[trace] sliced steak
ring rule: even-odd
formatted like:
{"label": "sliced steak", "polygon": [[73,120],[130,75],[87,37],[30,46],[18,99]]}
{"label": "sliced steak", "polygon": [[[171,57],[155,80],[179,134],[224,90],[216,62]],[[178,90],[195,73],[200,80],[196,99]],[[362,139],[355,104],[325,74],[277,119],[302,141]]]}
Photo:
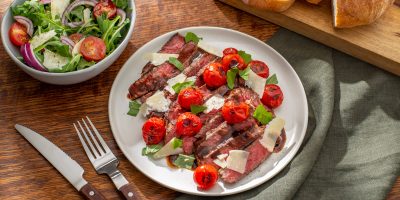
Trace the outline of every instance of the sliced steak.
{"label": "sliced steak", "polygon": [[194,141],[197,139],[193,137],[183,137],[183,148],[184,154],[189,155],[193,154],[193,149],[194,145],[193,147]]}
{"label": "sliced steak", "polygon": [[231,100],[239,102],[245,102],[250,105],[251,109],[252,108],[250,113],[252,113],[256,107],[260,104],[261,104],[260,98],[257,93],[255,93],[252,89],[245,87],[240,87],[232,90],[231,91],[228,96],[227,99],[227,100]]}
{"label": "sliced steak", "polygon": [[285,129],[283,129],[279,138],[277,139],[273,152],[276,153],[280,152],[283,148],[286,142],[286,134]]}
{"label": "sliced steak", "polygon": [[201,54],[186,68],[184,69],[182,73],[189,77],[194,76],[196,75],[198,71],[199,71],[205,67],[210,63],[214,61],[217,57],[216,56],[203,51],[204,50],[199,50],[199,51]]}

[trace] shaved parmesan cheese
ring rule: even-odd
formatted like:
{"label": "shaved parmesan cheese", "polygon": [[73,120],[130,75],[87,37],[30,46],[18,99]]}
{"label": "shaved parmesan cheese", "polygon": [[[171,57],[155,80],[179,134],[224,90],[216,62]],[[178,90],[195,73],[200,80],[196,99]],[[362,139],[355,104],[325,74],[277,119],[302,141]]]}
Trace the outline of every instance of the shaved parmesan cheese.
{"label": "shaved parmesan cheese", "polygon": [[279,137],[283,128],[284,128],[285,122],[282,118],[276,117],[268,124],[264,132],[263,136],[259,141],[269,152],[273,152],[277,138]]}
{"label": "shaved parmesan cheese", "polygon": [[252,90],[258,94],[260,98],[262,98],[264,91],[264,90],[266,83],[266,79],[259,76],[251,70],[249,70],[248,78],[245,82],[245,85],[252,89]]}
{"label": "shaved parmesan cheese", "polygon": [[89,8],[85,8],[87,9],[84,9],[83,13],[84,19],[83,18],[84,24],[85,24],[89,23],[91,19],[91,10]]}
{"label": "shaved parmesan cheese", "polygon": [[165,88],[165,90],[166,90],[172,94],[175,94],[175,92],[172,87],[173,86],[178,83],[180,83],[185,82],[185,81],[187,77],[182,73],[168,80],[167,83],[168,84]]}
{"label": "shaved parmesan cheese", "polygon": [[65,57],[62,56],[51,51],[46,49],[44,52],[43,66],[44,66],[48,69],[53,69],[60,68],[69,63],[69,58]]}
{"label": "shaved parmesan cheese", "polygon": [[192,77],[188,77],[185,81],[191,81],[196,82],[197,77],[195,76],[190,76]]}
{"label": "shaved parmesan cheese", "polygon": [[217,156],[218,159],[223,160],[228,157],[228,154],[221,154]]}
{"label": "shaved parmesan cheese", "polygon": [[159,159],[167,156],[172,155],[183,153],[183,149],[180,147],[174,148],[174,144],[177,139],[175,136],[173,139],[172,139],[166,144],[157,152],[153,155],[154,160],[155,159]]}
{"label": "shaved parmesan cheese", "polygon": [[145,103],[147,108],[147,112],[151,111],[164,112],[168,111],[171,101],[169,99],[165,98],[164,93],[161,91],[157,91],[157,92],[147,99]]}
{"label": "shaved parmesan cheese", "polygon": [[217,55],[217,56],[221,57],[223,56],[222,52],[223,51],[219,49],[213,46],[212,46],[205,42],[201,40],[197,43],[198,47],[202,49],[211,54]]}
{"label": "shaved parmesan cheese", "polygon": [[230,152],[229,150],[229,155],[227,158],[227,168],[243,174],[245,172],[247,161],[248,155],[249,157],[249,152],[242,150],[231,150]]}
{"label": "shaved parmesan cheese", "polygon": [[227,166],[227,162],[224,160],[216,159],[212,161],[217,165],[222,168],[226,168]]}
{"label": "shaved parmesan cheese", "polygon": [[70,4],[70,0],[51,0],[51,13],[53,21],[56,17],[57,15],[60,19],[64,11],[68,6]]}
{"label": "shaved parmesan cheese", "polygon": [[151,53],[146,56],[152,64],[157,66],[160,65],[165,62],[169,60],[170,57],[178,58],[179,54],[174,54],[158,53]]}
{"label": "shaved parmesan cheese", "polygon": [[72,55],[74,56],[78,54],[80,54],[80,48],[82,43],[85,38],[82,38],[79,42],[75,44],[72,51]]}
{"label": "shaved parmesan cheese", "polygon": [[213,109],[217,109],[221,108],[224,104],[225,100],[221,95],[217,94],[215,95],[210,98],[205,102],[204,106],[208,107],[207,108],[204,112],[204,113],[208,113],[212,111]]}
{"label": "shaved parmesan cheese", "polygon": [[33,37],[30,42],[33,49],[34,49],[45,43],[58,34],[53,30],[52,30],[44,33],[42,33]]}

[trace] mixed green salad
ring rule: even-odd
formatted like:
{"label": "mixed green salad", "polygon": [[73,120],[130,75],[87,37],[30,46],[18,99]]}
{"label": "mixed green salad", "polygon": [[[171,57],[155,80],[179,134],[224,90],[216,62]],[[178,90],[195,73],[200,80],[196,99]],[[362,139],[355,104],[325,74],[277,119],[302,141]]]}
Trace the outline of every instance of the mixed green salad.
{"label": "mixed green salad", "polygon": [[16,22],[11,25],[9,32],[9,38],[12,43],[20,48],[21,60],[31,67],[37,70],[49,72],[62,73],[80,70],[91,66],[100,61],[113,52],[122,40],[128,29],[128,25],[131,21],[125,16],[128,9],[128,0],[27,0],[22,4],[12,7],[12,13]]}

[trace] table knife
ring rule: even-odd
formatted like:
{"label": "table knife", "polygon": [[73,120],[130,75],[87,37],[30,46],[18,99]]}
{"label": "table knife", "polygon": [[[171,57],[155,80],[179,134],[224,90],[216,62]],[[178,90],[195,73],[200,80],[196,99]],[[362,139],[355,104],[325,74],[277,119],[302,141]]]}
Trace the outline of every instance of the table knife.
{"label": "table knife", "polygon": [[92,200],[101,200],[105,199],[103,195],[90,184],[83,178],[84,169],[74,160],[54,144],[41,135],[28,128],[18,124],[15,125],[16,130],[40,152],[70,183],[86,198]]}

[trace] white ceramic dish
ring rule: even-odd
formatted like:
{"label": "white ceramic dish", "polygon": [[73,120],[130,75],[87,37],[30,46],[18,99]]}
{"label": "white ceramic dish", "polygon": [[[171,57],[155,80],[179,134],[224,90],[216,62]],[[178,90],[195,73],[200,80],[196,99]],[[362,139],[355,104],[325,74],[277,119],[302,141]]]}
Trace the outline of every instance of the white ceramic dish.
{"label": "white ceramic dish", "polygon": [[25,72],[34,78],[40,81],[52,84],[59,85],[67,85],[79,83],[90,79],[96,76],[113,64],[116,59],[120,56],[128,44],[133,32],[135,22],[136,18],[136,11],[135,4],[134,0],[129,0],[129,8],[132,8],[132,11],[127,13],[127,16],[130,20],[129,29],[124,39],[118,47],[109,55],[101,61],[94,65],[88,68],[82,70],[65,73],[51,73],[39,71],[32,68],[28,66],[24,63],[17,59],[17,56],[20,56],[19,49],[13,45],[9,39],[8,34],[9,29],[11,25],[14,21],[10,7],[14,7],[16,5],[22,4],[26,0],[14,0],[11,4],[5,13],[2,19],[1,26],[1,37],[3,45],[6,51],[15,63]]}
{"label": "white ceramic dish", "polygon": [[[174,190],[189,194],[209,196],[218,196],[234,194],[248,190],[257,186],[269,180],[284,168],[291,160],[299,149],[304,137],[307,125],[308,110],[305,92],[298,76],[288,62],[272,48],[261,41],[248,35],[232,30],[214,27],[191,27],[167,33],[154,39],[143,46],[133,54],[120,71],[113,84],[109,100],[109,118],[114,136],[120,148],[132,164],[144,174],[156,182]],[[221,180],[210,190],[206,191],[198,190],[193,180],[193,172],[188,170],[180,169],[172,169],[167,166],[165,159],[155,161],[141,155],[141,151],[145,144],[142,139],[141,128],[145,120],[143,116],[133,117],[127,115],[129,99],[127,97],[129,85],[139,78],[142,68],[147,62],[144,58],[146,53],[157,52],[160,48],[174,33],[178,32],[183,35],[190,31],[193,32],[204,39],[204,41],[222,50],[227,47],[234,47],[238,49],[244,50],[252,55],[254,59],[263,60],[270,66],[270,74],[276,73],[279,80],[279,84],[283,91],[285,98],[282,105],[276,110],[276,114],[286,120],[285,127],[287,135],[287,141],[284,148],[281,152],[274,154],[251,173],[239,182],[235,184],[223,184]]]}

